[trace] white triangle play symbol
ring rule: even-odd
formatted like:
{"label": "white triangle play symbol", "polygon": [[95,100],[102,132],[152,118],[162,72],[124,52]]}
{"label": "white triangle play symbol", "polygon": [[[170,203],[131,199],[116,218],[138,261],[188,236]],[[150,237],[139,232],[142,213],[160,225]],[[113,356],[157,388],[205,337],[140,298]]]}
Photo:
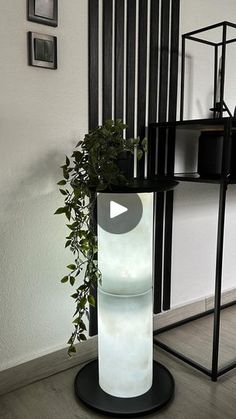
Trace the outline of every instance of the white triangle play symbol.
{"label": "white triangle play symbol", "polygon": [[127,212],[128,210],[129,209],[121,205],[116,202],[112,201],[110,201],[110,218],[114,218],[123,213]]}

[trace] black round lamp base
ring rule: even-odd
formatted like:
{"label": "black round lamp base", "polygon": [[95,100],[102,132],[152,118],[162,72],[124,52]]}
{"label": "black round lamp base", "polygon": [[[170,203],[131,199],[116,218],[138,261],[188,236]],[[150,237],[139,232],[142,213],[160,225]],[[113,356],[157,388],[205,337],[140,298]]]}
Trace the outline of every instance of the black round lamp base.
{"label": "black round lamp base", "polygon": [[126,398],[113,397],[102,390],[99,385],[98,374],[98,361],[96,360],[87,364],[80,370],[75,379],[75,392],[77,397],[89,407],[103,414],[114,416],[121,416],[136,417],[140,415],[144,415],[158,410],[165,406],[171,399],[174,393],[174,379],[168,370],[160,364],[154,361],[153,368],[153,384],[150,390],[144,394],[138,397]]}

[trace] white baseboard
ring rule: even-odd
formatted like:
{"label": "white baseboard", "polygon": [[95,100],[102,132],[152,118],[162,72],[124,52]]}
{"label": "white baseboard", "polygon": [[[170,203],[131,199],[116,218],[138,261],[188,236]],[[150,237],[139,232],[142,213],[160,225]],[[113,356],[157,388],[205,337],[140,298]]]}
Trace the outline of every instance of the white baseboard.
{"label": "white baseboard", "polygon": [[0,372],[0,395],[1,395],[45,378],[60,372],[71,368],[96,358],[97,356],[97,337],[93,337],[84,342],[76,345],[78,351],[71,357],[69,357],[67,351],[68,347],[40,357]]}
{"label": "white baseboard", "polygon": [[[89,361],[97,357],[97,337],[93,337],[82,343],[77,345],[77,352],[72,358],[68,357],[67,348],[42,356],[38,358],[0,372],[0,395],[1,395],[45,378],[60,372]],[[181,306],[172,309],[154,316],[154,330],[158,329],[189,317],[211,309],[214,301],[213,296],[209,296],[200,300]],[[236,299],[236,288],[222,293],[222,305]]]}
{"label": "white baseboard", "polygon": [[[209,296],[203,298],[181,306],[176,307],[168,311],[160,313],[154,316],[154,330],[156,330],[169,325],[176,322],[180,321],[213,308],[214,306],[214,299],[213,295]],[[226,304],[232,301],[236,300],[236,288],[222,292],[221,301],[221,305]]]}

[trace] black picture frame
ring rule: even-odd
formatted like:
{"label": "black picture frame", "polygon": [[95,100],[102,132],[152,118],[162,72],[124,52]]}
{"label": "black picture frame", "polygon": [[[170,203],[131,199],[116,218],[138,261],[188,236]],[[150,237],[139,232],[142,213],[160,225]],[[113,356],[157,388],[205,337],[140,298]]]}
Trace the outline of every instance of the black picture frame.
{"label": "black picture frame", "polygon": [[27,19],[30,21],[36,22],[42,24],[51,26],[56,27],[58,26],[58,0],[27,0]]}
{"label": "black picture frame", "polygon": [[57,37],[50,35],[43,34],[32,32],[28,32],[28,64],[31,66],[39,67],[53,70],[57,69]]}

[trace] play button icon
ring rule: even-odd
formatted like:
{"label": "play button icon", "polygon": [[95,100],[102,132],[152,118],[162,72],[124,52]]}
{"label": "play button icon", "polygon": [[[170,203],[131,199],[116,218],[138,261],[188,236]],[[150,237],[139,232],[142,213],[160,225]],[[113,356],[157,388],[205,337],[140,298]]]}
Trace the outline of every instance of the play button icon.
{"label": "play button icon", "polygon": [[106,231],[113,234],[123,234],[128,232],[134,229],[142,218],[143,209],[141,200],[137,193],[132,193],[99,193],[97,199],[97,218],[99,226]]}
{"label": "play button icon", "polygon": [[128,208],[123,206],[123,205],[118,204],[117,202],[111,201],[110,204],[110,218],[113,218],[118,216],[127,211],[128,211]]}

